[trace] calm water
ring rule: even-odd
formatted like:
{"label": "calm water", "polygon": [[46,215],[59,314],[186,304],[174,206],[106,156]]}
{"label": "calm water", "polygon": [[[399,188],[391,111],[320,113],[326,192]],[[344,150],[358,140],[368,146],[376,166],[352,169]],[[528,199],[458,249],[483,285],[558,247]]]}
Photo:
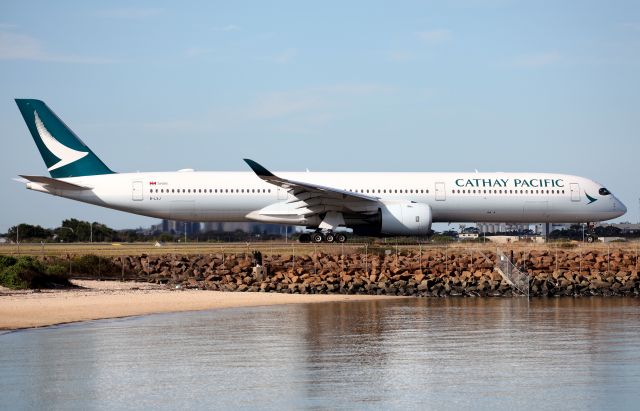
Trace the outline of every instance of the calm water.
{"label": "calm water", "polygon": [[109,320],[17,332],[0,335],[0,409],[88,409],[139,408],[345,409],[362,408],[391,409],[640,409],[640,299],[611,298],[525,300],[456,298],[299,305],[157,315],[120,320]]}

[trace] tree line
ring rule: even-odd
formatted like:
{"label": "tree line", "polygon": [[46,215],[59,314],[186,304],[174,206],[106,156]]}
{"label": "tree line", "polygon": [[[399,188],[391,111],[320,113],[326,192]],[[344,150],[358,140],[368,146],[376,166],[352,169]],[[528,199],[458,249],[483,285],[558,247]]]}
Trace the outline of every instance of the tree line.
{"label": "tree line", "polygon": [[[132,229],[116,230],[98,222],[92,222],[75,219],[67,219],[62,221],[62,226],[55,228],[43,228],[42,226],[23,223],[12,227],[4,234],[0,234],[12,242],[38,243],[43,242],[49,243],[96,242],[147,242],[151,241],[168,242],[177,242],[184,241],[184,233],[169,233],[158,231],[148,232]],[[276,234],[268,234],[246,233],[240,230],[232,232],[214,231],[189,234],[187,240],[192,242],[223,241],[254,241],[258,238],[265,240],[279,239],[284,237]]]}

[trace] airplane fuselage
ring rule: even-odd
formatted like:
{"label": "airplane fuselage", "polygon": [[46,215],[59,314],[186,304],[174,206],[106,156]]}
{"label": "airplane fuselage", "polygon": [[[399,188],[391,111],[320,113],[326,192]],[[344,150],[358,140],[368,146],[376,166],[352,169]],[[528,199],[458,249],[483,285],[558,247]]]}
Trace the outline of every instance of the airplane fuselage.
{"label": "airplane fuselage", "polygon": [[[627,210],[614,195],[600,195],[601,185],[589,179],[572,175],[541,173],[421,173],[399,172],[384,173],[374,172],[278,172],[284,178],[329,186],[378,198],[382,201],[410,201],[427,204],[432,208],[432,222],[571,222],[602,221],[620,216]],[[202,221],[259,221],[307,225],[315,222],[289,216],[288,210],[295,206],[296,199],[285,190],[262,180],[251,172],[206,172],[182,171],[176,172],[127,173],[65,178],[59,180],[93,188],[83,191],[54,189],[34,183],[28,183],[28,188],[75,200],[151,217],[179,220]],[[266,207],[280,209],[282,213],[272,212],[262,217],[259,212]]]}

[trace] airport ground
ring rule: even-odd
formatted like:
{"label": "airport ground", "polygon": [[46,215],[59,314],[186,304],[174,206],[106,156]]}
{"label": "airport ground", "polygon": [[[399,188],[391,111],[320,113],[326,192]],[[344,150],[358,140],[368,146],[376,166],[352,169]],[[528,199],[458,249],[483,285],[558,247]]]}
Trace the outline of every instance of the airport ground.
{"label": "airport ground", "polygon": [[418,242],[398,242],[391,239],[385,242],[366,243],[322,244],[304,244],[296,242],[236,242],[214,243],[207,242],[179,243],[167,243],[160,245],[139,242],[133,243],[22,243],[18,245],[14,243],[0,245],[0,255],[64,256],[93,254],[103,256],[159,255],[168,254],[192,255],[217,253],[230,254],[250,253],[259,250],[263,255],[286,254],[300,255],[320,252],[328,254],[347,254],[372,250],[378,252],[387,250],[392,253],[407,251],[452,250],[531,250],[593,250],[604,251],[612,249],[637,250],[640,246],[640,240],[610,243],[555,242],[541,243],[518,242],[507,244],[497,244],[490,242],[460,242],[437,244]]}

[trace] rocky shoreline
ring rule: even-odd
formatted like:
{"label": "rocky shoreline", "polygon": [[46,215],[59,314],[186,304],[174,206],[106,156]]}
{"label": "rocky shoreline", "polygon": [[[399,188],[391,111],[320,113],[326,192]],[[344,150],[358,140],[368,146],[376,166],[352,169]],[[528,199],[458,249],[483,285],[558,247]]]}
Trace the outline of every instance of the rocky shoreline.
{"label": "rocky shoreline", "polygon": [[[117,270],[117,274],[98,273],[91,276],[73,275],[77,278],[110,279],[123,279],[165,284],[181,288],[244,292],[273,292],[303,294],[353,294],[442,297],[449,296],[509,296],[521,294],[503,276],[497,268],[498,255],[491,251],[457,251],[428,250],[417,252],[390,253],[386,252],[372,253],[280,255],[265,256],[260,269],[254,269],[256,260],[249,254],[165,255],[153,256],[101,257],[108,259]],[[636,296],[640,294],[639,262],[635,251],[616,250],[612,251],[529,250],[505,253],[514,266],[528,275],[530,296]]]}

